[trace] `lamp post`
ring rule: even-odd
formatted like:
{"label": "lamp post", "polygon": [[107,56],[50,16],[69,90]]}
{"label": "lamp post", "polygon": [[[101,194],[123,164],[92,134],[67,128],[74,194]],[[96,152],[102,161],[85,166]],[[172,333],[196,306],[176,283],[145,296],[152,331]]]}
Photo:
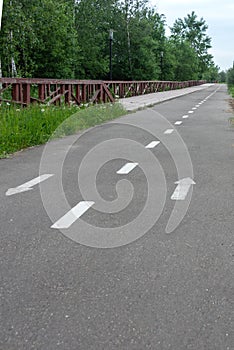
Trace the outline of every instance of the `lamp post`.
{"label": "lamp post", "polygon": [[161,82],[163,79],[163,59],[164,53],[162,50],[160,53],[160,62],[161,76]]}
{"label": "lamp post", "polygon": [[110,49],[110,54],[109,69],[109,80],[112,81],[112,52],[113,36],[114,30],[112,29],[110,29],[109,33]]}

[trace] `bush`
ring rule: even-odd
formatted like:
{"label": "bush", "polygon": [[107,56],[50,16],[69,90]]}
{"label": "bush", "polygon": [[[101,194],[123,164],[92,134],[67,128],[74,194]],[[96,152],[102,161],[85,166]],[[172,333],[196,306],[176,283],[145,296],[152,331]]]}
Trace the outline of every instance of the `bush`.
{"label": "bush", "polygon": [[234,86],[234,68],[232,68],[228,70],[227,75],[227,83],[229,88],[232,88],[230,87]]}

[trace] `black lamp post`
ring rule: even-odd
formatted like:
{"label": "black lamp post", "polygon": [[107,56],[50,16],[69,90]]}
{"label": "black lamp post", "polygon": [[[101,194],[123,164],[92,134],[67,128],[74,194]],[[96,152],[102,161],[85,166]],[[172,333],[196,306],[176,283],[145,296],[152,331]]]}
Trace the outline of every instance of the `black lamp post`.
{"label": "black lamp post", "polygon": [[164,53],[162,50],[160,53],[160,62],[161,76],[161,82],[163,79],[163,59]]}
{"label": "black lamp post", "polygon": [[110,55],[109,70],[109,78],[111,82],[112,80],[112,52],[113,36],[113,31],[114,33],[113,29],[110,29],[109,33],[110,49]]}

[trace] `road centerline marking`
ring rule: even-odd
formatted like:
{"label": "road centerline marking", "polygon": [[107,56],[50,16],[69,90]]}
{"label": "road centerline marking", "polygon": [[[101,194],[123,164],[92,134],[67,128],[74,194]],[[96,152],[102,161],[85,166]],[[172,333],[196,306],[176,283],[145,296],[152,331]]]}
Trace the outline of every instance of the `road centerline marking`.
{"label": "road centerline marking", "polygon": [[190,114],[193,114],[195,112],[191,110],[187,112]]}
{"label": "road centerline marking", "polygon": [[177,125],[181,125],[183,122],[181,121],[177,121],[173,124]]}
{"label": "road centerline marking", "polygon": [[172,134],[174,131],[174,129],[168,129],[164,131],[164,134]]}
{"label": "road centerline marking", "polygon": [[190,117],[187,115],[182,116],[183,119],[186,119]]}
{"label": "road centerline marking", "polygon": [[117,174],[129,174],[137,165],[138,167],[138,163],[126,163],[122,168],[117,171]]}
{"label": "road centerline marking", "polygon": [[55,223],[51,226],[51,228],[58,229],[67,229],[91,207],[94,205],[94,202],[90,201],[81,201],[74,207],[62,217]]}
{"label": "road centerline marking", "polygon": [[145,148],[150,149],[154,148],[161,143],[159,142],[161,141],[154,141],[150,142],[146,147],[145,145]]}

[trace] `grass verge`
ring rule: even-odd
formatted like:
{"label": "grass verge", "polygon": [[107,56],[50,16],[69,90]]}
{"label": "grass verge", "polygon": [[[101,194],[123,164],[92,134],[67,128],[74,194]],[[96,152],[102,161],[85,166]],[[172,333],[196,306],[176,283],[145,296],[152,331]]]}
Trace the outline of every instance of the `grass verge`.
{"label": "grass verge", "polygon": [[[232,85],[228,87],[229,94],[231,95],[232,99],[230,101],[230,106],[232,107],[233,113],[234,111],[234,86]],[[230,124],[233,128],[234,126],[234,117],[232,117],[230,118],[229,119]]]}
{"label": "grass verge", "polygon": [[126,114],[126,110],[119,104],[104,104],[86,107],[85,106],[81,107],[74,106],[70,107],[42,106],[33,106],[26,108],[18,108],[11,106],[4,105],[0,106],[0,158],[5,158],[10,154],[25,148],[46,143],[51,137],[56,138],[74,134],[81,130],[103,123],[106,121],[114,119]]}
{"label": "grass verge", "polygon": [[229,92],[233,99],[234,97],[234,86],[230,86],[229,88]]}

